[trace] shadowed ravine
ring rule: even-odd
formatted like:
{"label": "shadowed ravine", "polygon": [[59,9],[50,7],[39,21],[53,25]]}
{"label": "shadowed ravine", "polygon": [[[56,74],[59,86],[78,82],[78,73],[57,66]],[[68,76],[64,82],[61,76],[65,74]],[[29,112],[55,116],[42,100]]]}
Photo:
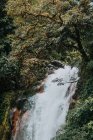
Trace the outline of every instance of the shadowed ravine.
{"label": "shadowed ravine", "polygon": [[44,83],[44,92],[39,94],[40,93],[38,93],[29,99],[31,104],[31,110],[25,113],[22,118],[21,120],[20,127],[16,133],[14,140],[50,140],[54,137],[55,137],[58,130],[62,131],[62,126],[63,128],[66,122],[66,118],[69,107],[72,97],[75,92],[78,78],[78,69],[74,67],[74,68],[69,67],[71,66],[65,66],[65,68],[59,68],[59,69],[54,71],[54,73],[48,76]]}

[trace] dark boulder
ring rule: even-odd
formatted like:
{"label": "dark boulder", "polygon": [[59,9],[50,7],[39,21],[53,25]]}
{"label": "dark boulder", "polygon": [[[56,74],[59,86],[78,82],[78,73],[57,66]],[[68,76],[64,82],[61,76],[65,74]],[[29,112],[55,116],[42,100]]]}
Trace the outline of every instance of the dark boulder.
{"label": "dark boulder", "polygon": [[62,61],[54,60],[50,62],[52,63],[51,64],[56,67],[59,68],[64,68],[64,65],[60,62]]}
{"label": "dark boulder", "polygon": [[16,102],[16,107],[20,110],[22,110],[26,102],[28,102],[28,99],[26,98],[21,98],[23,99],[19,98]]}

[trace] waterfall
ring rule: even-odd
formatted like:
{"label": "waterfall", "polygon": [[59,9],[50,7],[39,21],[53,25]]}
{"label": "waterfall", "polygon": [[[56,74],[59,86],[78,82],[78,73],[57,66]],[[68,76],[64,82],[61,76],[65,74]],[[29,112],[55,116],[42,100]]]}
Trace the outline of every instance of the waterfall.
{"label": "waterfall", "polygon": [[74,67],[72,68],[69,66],[65,66],[64,68],[60,68],[54,71],[54,73],[49,75],[45,80],[44,83],[44,92],[42,93],[38,93],[29,99],[32,105],[31,109],[29,112],[29,116],[25,123],[25,127],[23,128],[24,134],[20,135],[20,140],[50,140],[54,137],[55,137],[57,132],[61,129],[65,127],[64,126],[66,122],[66,118],[71,100],[72,97],[75,92],[78,78],[78,69]]}

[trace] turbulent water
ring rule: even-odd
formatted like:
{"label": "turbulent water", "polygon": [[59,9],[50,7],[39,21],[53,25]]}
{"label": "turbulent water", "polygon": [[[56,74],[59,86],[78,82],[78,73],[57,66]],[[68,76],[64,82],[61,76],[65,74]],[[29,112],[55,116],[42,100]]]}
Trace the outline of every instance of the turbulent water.
{"label": "turbulent water", "polygon": [[54,137],[56,136],[58,130],[60,130],[60,128],[64,127],[64,126],[66,122],[66,118],[69,107],[69,103],[70,105],[72,95],[75,93],[77,81],[78,79],[78,69],[74,67],[72,70],[70,66],[65,66],[65,68],[60,68],[57,70],[55,70],[53,74],[49,75],[45,81],[44,82],[44,92],[42,93],[37,93],[36,95],[29,99],[32,105],[31,110],[30,109],[28,120],[27,119],[24,129],[22,130],[26,132],[18,139],[23,140],[50,140]]}

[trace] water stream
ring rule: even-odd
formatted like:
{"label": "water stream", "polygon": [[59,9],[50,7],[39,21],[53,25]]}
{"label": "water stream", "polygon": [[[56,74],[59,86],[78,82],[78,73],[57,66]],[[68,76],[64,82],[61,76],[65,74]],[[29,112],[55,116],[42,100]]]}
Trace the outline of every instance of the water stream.
{"label": "water stream", "polygon": [[44,92],[42,93],[38,93],[29,99],[32,106],[24,126],[20,132],[20,134],[17,139],[18,140],[50,140],[54,137],[56,136],[58,130],[63,129],[66,122],[66,118],[71,100],[72,97],[75,92],[78,78],[78,69],[74,67],[74,68],[69,67],[71,66],[65,66],[63,70],[63,68],[59,68],[58,70],[55,70],[53,74],[49,75],[45,81],[44,82]]}

